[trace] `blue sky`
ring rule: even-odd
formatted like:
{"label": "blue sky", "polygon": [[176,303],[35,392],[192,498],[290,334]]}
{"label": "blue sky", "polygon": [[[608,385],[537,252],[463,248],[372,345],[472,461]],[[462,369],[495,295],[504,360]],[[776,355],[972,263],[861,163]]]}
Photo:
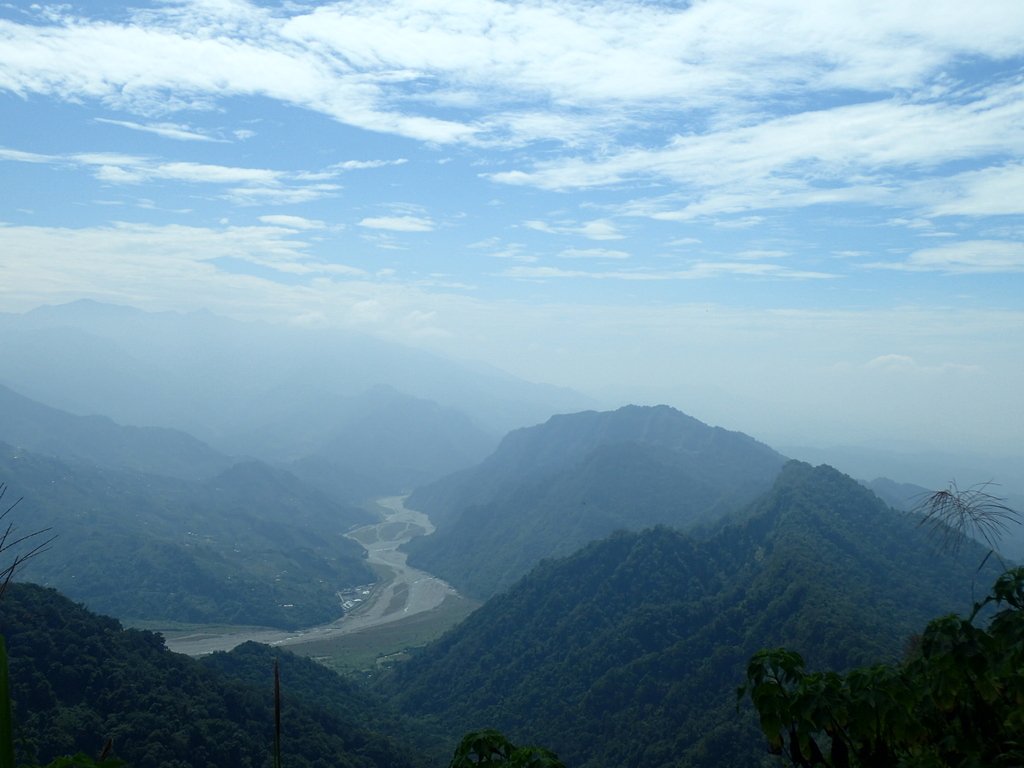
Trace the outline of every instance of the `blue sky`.
{"label": "blue sky", "polygon": [[86,297],[158,310],[207,308],[230,316],[350,328],[589,392],[606,403],[666,401],[700,418],[778,441],[959,444],[1022,454],[1024,357],[1024,12],[1018,0],[984,2],[713,0],[702,2],[260,2],[196,0],[148,3],[0,4],[0,311],[14,311]]}

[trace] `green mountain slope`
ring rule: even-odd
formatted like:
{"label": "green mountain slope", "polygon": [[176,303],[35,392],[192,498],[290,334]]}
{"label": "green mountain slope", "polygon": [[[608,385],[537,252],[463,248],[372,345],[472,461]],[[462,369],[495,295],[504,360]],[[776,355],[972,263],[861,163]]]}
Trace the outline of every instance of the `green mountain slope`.
{"label": "green mountain slope", "polygon": [[158,634],[121,628],[117,621],[91,613],[51,590],[19,583],[9,590],[0,608],[0,633],[5,636],[10,659],[15,739],[19,760],[49,761],[53,756],[81,751],[94,754],[111,737],[116,755],[134,766],[238,768],[270,766],[273,737],[273,656],[280,656],[283,697],[283,762],[290,766],[365,768],[398,768],[423,764],[414,752],[393,737],[408,728],[393,712],[371,695],[343,681],[327,669],[290,654],[251,644],[201,662],[167,651]]}
{"label": "green mountain slope", "polygon": [[370,514],[334,503],[285,472],[255,463],[239,464],[208,481],[197,483],[134,472],[110,470],[35,454],[0,444],[0,481],[9,484],[9,499],[25,497],[20,510],[28,528],[52,527],[58,535],[49,554],[26,565],[24,577],[54,587],[100,611],[124,618],[265,625],[292,628],[330,621],[341,614],[337,589],[375,580],[365,563],[363,548],[343,535],[353,524],[369,520]]}
{"label": "green mountain slope", "polygon": [[511,433],[482,465],[417,490],[406,504],[429,513],[439,528],[434,535],[415,540],[408,546],[411,564],[442,576],[458,588],[476,597],[486,597],[508,587],[544,557],[567,555],[587,543],[621,528],[634,530],[660,524],[683,528],[713,521],[746,503],[770,486],[785,458],[746,435],[708,426],[667,406],[649,407],[630,406],[608,413],[587,412],[554,417],[545,424]]}
{"label": "green mountain slope", "polygon": [[666,528],[614,535],[562,560],[544,562],[508,592],[494,597],[455,630],[393,673],[385,685],[404,710],[434,716],[454,733],[476,727],[497,726],[511,738],[552,747],[567,764],[584,768],[613,765],[672,766],[750,766],[763,758],[763,741],[750,713],[735,711],[735,693],[750,654],[763,647],[786,645],[803,653],[810,667],[844,668],[899,656],[909,636],[936,614],[969,607],[972,578],[984,552],[970,551],[962,563],[936,553],[914,519],[890,509],[858,483],[828,467],[813,468],[795,462],[787,465],[772,489],[749,508],[745,518],[700,541]]}

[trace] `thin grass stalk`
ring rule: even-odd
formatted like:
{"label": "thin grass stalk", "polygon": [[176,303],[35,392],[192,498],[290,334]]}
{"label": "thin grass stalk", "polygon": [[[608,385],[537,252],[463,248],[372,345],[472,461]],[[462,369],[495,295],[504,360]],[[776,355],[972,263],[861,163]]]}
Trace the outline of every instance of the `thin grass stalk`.
{"label": "thin grass stalk", "polygon": [[4,638],[0,635],[0,768],[15,768],[14,754],[12,715],[8,667],[8,660]]}
{"label": "thin grass stalk", "polygon": [[282,763],[281,758],[281,701],[280,682],[279,663],[275,657],[274,666],[274,691],[275,713],[275,728],[274,747],[273,764],[274,768],[281,768]]}

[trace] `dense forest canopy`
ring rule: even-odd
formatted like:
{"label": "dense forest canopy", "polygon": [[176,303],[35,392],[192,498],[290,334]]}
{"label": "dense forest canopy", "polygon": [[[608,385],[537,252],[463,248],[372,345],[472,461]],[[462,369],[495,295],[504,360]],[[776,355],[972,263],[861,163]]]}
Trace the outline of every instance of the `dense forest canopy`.
{"label": "dense forest canopy", "polygon": [[19,761],[49,762],[55,756],[80,752],[96,755],[108,738],[113,740],[115,755],[136,766],[166,766],[170,768],[242,766],[260,768],[269,765],[273,735],[273,659],[280,658],[285,686],[286,762],[290,765],[317,767],[400,768],[428,765],[421,750],[408,746],[419,730],[395,714],[380,700],[314,662],[252,644],[199,661],[167,651],[159,634],[122,628],[117,621],[91,613],[51,590],[25,584],[14,584],[0,607],[0,634],[7,640],[15,727],[14,739]]}
{"label": "dense forest canopy", "polygon": [[771,490],[705,540],[664,528],[614,535],[564,559],[545,562],[506,593],[494,597],[453,632],[395,670],[383,685],[406,712],[429,713],[453,733],[468,728],[497,727],[514,740],[547,745],[570,765],[595,768],[609,764],[746,766],[764,747],[752,713],[736,714],[734,691],[751,655],[762,648],[784,645],[802,649],[811,664],[840,670],[900,658],[910,637],[935,615],[968,608],[983,552],[969,545],[959,560],[934,548],[914,517],[890,509],[858,483],[831,468],[788,463]]}

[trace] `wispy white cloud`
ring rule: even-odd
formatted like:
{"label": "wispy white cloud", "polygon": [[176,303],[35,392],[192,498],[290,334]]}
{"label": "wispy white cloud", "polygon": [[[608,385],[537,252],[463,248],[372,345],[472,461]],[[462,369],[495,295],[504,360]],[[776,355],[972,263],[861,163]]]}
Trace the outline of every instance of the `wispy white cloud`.
{"label": "wispy white cloud", "polygon": [[386,232],[381,232],[373,231],[363,233],[359,236],[365,241],[382,250],[401,251],[408,250],[407,246],[398,240],[392,235]]}
{"label": "wispy white cloud", "polygon": [[55,157],[48,155],[23,151],[0,147],[0,159],[9,161],[30,163],[43,164],[49,164],[55,162]]}
{"label": "wispy white cloud", "polygon": [[819,280],[836,279],[838,275],[814,271],[793,269],[773,264],[742,262],[698,262],[687,269],[664,271],[645,269],[605,271],[573,270],[545,266],[523,267],[512,267],[502,272],[500,276],[521,279],[541,280],[550,279],[579,278],[597,280],[615,280],[640,282],[707,279],[731,276],[738,277],[773,279]]}
{"label": "wispy white cloud", "polygon": [[887,226],[906,228],[913,230],[928,230],[934,227],[934,222],[929,219],[917,217],[918,218],[895,217],[889,219],[885,222]]}
{"label": "wispy white cloud", "polygon": [[162,285],[170,294],[176,291],[187,293],[188,280],[229,282],[245,275],[245,270],[224,265],[234,263],[258,266],[283,274],[312,276],[323,275],[363,275],[362,271],[343,264],[325,262],[309,254],[309,244],[281,226],[262,226],[209,228],[177,225],[162,226],[118,223],[108,226],[69,228],[13,226],[0,227],[0,248],[5,254],[0,273],[17,279],[21,285],[49,285],[57,296],[63,290],[71,292],[134,291],[145,293],[147,284]]}
{"label": "wispy white cloud", "polygon": [[136,166],[141,172],[149,174],[156,178],[197,183],[270,185],[278,182],[288,175],[281,172],[267,169],[247,168],[189,162],[165,162],[147,167],[141,164]]}
{"label": "wispy white cloud", "polygon": [[336,173],[312,174],[302,171],[294,172],[266,169],[180,161],[170,162],[129,154],[102,152],[85,152],[62,155],[47,155],[0,148],[0,160],[31,163],[82,167],[90,170],[98,180],[111,184],[141,184],[155,179],[192,184],[207,184],[228,186],[222,196],[235,203],[245,205],[269,203],[284,204],[306,202],[332,195],[340,189],[339,185],[315,180],[335,177]]}
{"label": "wispy white cloud", "polygon": [[[805,3],[716,0],[681,8],[621,0],[598,5],[569,0],[546,3],[403,1],[265,7],[246,2],[212,3],[195,0],[140,10],[123,22],[91,20],[52,8],[34,24],[0,21],[0,87],[18,94],[41,93],[68,99],[94,99],[141,114],[161,114],[234,96],[260,95],[305,107],[353,126],[440,143],[558,140],[568,144],[590,143],[651,119],[635,114],[641,107],[668,115],[679,110],[721,109],[723,119],[753,109],[776,94],[844,90],[874,93],[914,89],[937,77],[950,62],[978,56],[999,60],[1021,54],[1024,29],[1013,0],[991,0],[978,8],[947,0],[888,3],[840,3],[808,10]],[[465,120],[443,116],[454,109],[469,115]]]}
{"label": "wispy white cloud", "polygon": [[613,259],[620,260],[630,258],[630,254],[626,251],[596,248],[580,249],[572,248],[561,251],[558,255],[560,258],[573,259]]}
{"label": "wispy white cloud", "polygon": [[1024,186],[1024,163],[1008,163],[971,171],[965,171],[939,181],[930,181],[918,185],[917,190],[922,194],[927,211],[934,216],[995,216],[1024,214],[1024,195],[1020,194]]}
{"label": "wispy white cloud", "polygon": [[539,257],[527,251],[526,246],[522,243],[514,242],[506,243],[496,236],[467,245],[469,249],[487,251],[486,255],[492,258],[503,259],[523,263],[534,263],[538,261]]}
{"label": "wispy white cloud", "polygon": [[614,240],[623,239],[624,236],[613,223],[606,219],[599,219],[586,222],[580,226],[578,233],[591,240]]}
{"label": "wispy white cloud", "polygon": [[681,279],[692,279],[727,275],[762,278],[794,280],[829,280],[840,279],[840,275],[833,273],[788,267],[782,265],[759,262],[701,262],[696,264],[688,270],[673,273]]}
{"label": "wispy white cloud", "polygon": [[951,274],[978,273],[1024,272],[1024,242],[999,240],[974,240],[948,243],[940,246],[913,251],[904,261],[876,262],[865,266],[876,268],[907,271],[933,271]]}
{"label": "wispy white cloud", "polygon": [[[696,135],[677,136],[661,147],[627,149],[598,158],[572,157],[537,162],[531,170],[502,171],[489,176],[496,182],[560,190],[613,186],[651,177],[669,182],[682,191],[650,200],[641,199],[623,208],[622,213],[672,221],[828,204],[919,205],[922,201],[921,185],[908,179],[922,172],[932,172],[948,163],[971,159],[1017,156],[1024,150],[1024,88],[1014,80],[981,94],[963,94],[957,99],[930,103],[889,99],[763,119],[754,124]],[[1015,166],[962,181],[971,190],[983,184],[992,189],[1012,186],[1019,170]],[[942,141],[921,140],[930,135],[942,135]],[[1013,204],[1004,203],[995,210],[1010,209]]]}
{"label": "wispy white cloud", "polygon": [[254,185],[230,188],[223,193],[221,197],[238,205],[287,205],[305,203],[332,196],[340,189],[340,185],[330,184],[277,184],[265,186]]}
{"label": "wispy white cloud", "polygon": [[264,215],[259,217],[260,221],[266,224],[299,230],[314,230],[327,228],[325,222],[292,215],[276,215]]}
{"label": "wispy white cloud", "polygon": [[596,219],[581,223],[560,221],[555,223],[551,223],[540,220],[527,220],[522,223],[526,228],[550,234],[571,235],[580,235],[588,239],[597,241],[608,240],[619,240],[625,237],[618,229],[613,222],[607,219]]}
{"label": "wispy white cloud", "polygon": [[603,279],[613,277],[620,279],[652,279],[641,273],[626,273],[592,272],[580,270],[569,270],[560,268],[543,266],[523,267],[518,266],[509,268],[500,273],[501,276],[518,279],[536,280],[576,278]]}
{"label": "wispy white cloud", "polygon": [[[439,144],[462,143],[488,148],[550,140],[562,145],[543,160],[486,175],[494,182],[562,191],[664,182],[676,190],[623,207],[622,213],[677,222],[831,204],[923,207],[925,215],[978,215],[1019,212],[1018,196],[1002,194],[1019,183],[1020,166],[1006,161],[1024,153],[1024,83],[1017,72],[994,78],[984,89],[967,88],[946,73],[963,60],[1001,62],[1024,56],[1024,22],[1013,0],[994,0],[974,9],[952,0],[829,4],[827,11],[794,1],[714,0],[681,8],[624,0],[598,5],[567,0],[549,3],[361,1],[315,7],[184,0],[130,13],[124,22],[92,20],[50,7],[35,24],[0,20],[0,90],[95,101],[145,117],[214,106],[229,97],[262,96],[306,108],[358,128]],[[210,136],[187,125],[164,121],[99,118],[109,123],[179,139],[210,140]],[[138,183],[174,170],[105,162],[95,172],[108,183]],[[968,160],[991,165],[959,176],[955,194],[913,176],[941,176],[945,165]],[[330,173],[403,164],[400,160],[350,160],[296,181],[323,181]],[[610,220],[579,224],[575,233],[596,241],[622,237]],[[333,189],[258,192],[235,199],[307,200]],[[823,108],[815,96],[848,94]],[[553,232],[570,231],[574,225],[542,222]]]}
{"label": "wispy white cloud", "polygon": [[916,362],[910,357],[906,355],[894,354],[886,354],[874,358],[866,363],[865,367],[870,368],[903,368],[916,366]]}
{"label": "wispy white cloud", "polygon": [[404,232],[428,232],[434,230],[434,223],[429,218],[405,215],[407,216],[394,216],[366,217],[358,222],[359,226],[376,229]]}
{"label": "wispy white cloud", "polygon": [[949,362],[944,362],[936,364],[923,364],[913,357],[908,355],[890,353],[875,357],[864,364],[864,368],[871,370],[878,370],[887,372],[921,374],[961,373],[974,374],[982,372],[982,368],[978,365]]}
{"label": "wispy white cloud", "polygon": [[332,165],[331,168],[341,171],[347,171],[367,169],[373,169],[391,166],[399,166],[409,162],[405,157],[392,160],[370,160],[366,161],[352,160],[345,161]]}
{"label": "wispy white cloud", "polygon": [[127,128],[133,130],[150,133],[166,138],[183,141],[225,142],[226,140],[210,136],[187,125],[182,125],[171,123],[153,123],[143,124],[131,121],[102,118],[95,118],[96,122]]}
{"label": "wispy white cloud", "polygon": [[546,222],[539,220],[528,220],[523,222],[524,226],[529,229],[550,234],[557,234],[559,231]]}
{"label": "wispy white cloud", "polygon": [[[743,216],[736,218],[722,218],[718,219],[714,222],[714,226],[719,229],[746,229],[758,226],[765,221],[765,217],[761,216]],[[673,217],[655,213],[651,217],[663,219]]]}

